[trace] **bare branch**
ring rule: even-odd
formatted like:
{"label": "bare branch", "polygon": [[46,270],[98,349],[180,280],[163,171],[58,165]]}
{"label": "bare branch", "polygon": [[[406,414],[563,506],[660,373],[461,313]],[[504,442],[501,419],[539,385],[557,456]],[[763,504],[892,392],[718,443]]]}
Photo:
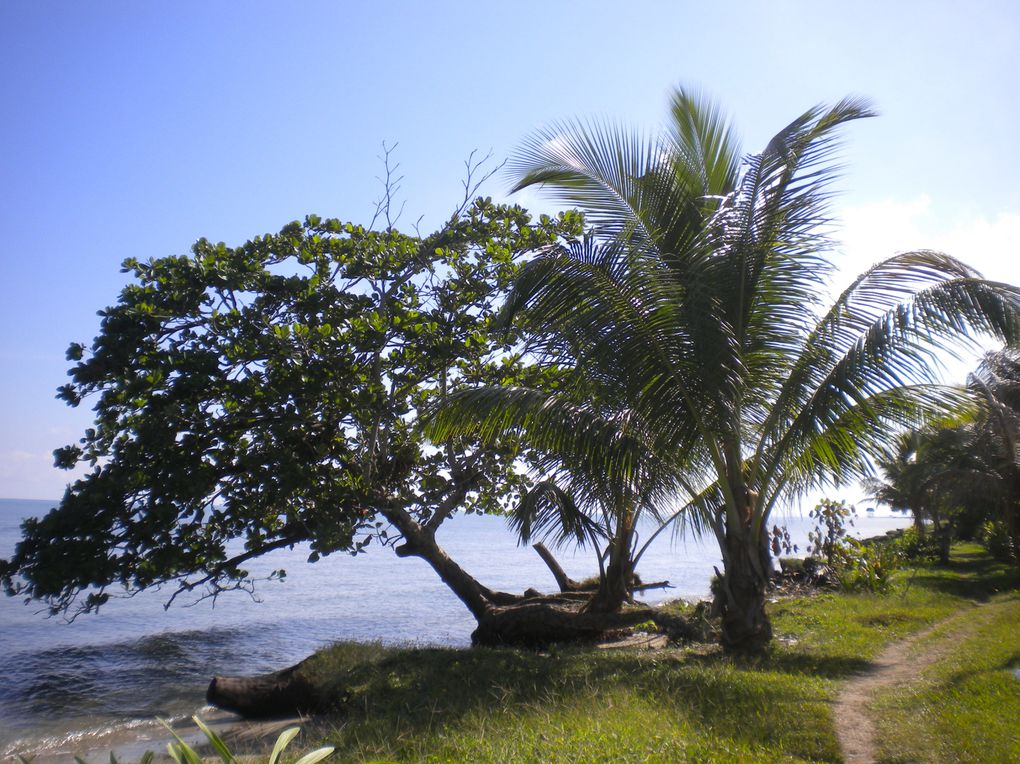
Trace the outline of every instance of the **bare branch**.
{"label": "bare branch", "polygon": [[376,206],[368,229],[374,229],[376,223],[381,216],[386,220],[386,231],[393,231],[403,212],[406,205],[406,200],[402,201],[399,209],[394,216],[393,211],[396,194],[400,190],[404,175],[396,176],[401,164],[392,162],[392,155],[399,145],[398,142],[389,147],[384,140],[382,144],[383,154],[378,157],[384,164],[384,178],[376,177],[383,186],[382,196],[376,202]]}

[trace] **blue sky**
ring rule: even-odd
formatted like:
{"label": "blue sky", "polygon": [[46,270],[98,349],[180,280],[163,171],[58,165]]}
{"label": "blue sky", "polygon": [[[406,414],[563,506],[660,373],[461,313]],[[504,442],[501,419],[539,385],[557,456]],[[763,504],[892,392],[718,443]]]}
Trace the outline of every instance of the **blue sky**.
{"label": "blue sky", "polygon": [[[125,280],[118,267],[125,256],[152,257],[184,253],[199,236],[235,244],[313,212],[367,223],[379,190],[381,142],[398,143],[408,222],[423,214],[425,229],[444,218],[459,195],[464,160],[473,148],[503,158],[531,131],[545,123],[580,115],[611,117],[653,129],[664,116],[667,93],[676,83],[698,85],[727,107],[751,151],[805,108],[853,93],[871,98],[883,116],[849,129],[839,210],[844,222],[840,262],[854,272],[899,249],[942,248],[973,263],[990,276],[1020,284],[1020,203],[1017,128],[1020,123],[1020,4],[1013,2],[788,2],[670,3],[532,2],[507,4],[379,2],[351,8],[341,2],[8,2],[0,5],[0,497],[58,498],[69,475],[51,468],[51,450],[74,440],[89,423],[89,411],[69,409],[54,399],[55,388],[66,381],[64,351],[71,341],[90,341],[99,326],[95,310],[112,303]],[[505,193],[507,178],[496,178],[485,191],[495,197]],[[520,203],[548,210],[538,194],[529,192]]]}

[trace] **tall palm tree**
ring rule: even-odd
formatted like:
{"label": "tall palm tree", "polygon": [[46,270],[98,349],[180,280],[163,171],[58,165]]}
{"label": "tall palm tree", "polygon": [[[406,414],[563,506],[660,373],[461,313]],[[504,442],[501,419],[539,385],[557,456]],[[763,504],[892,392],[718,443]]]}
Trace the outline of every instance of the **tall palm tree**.
{"label": "tall palm tree", "polygon": [[865,102],[853,99],[810,109],[777,133],[760,153],[742,156],[733,132],[717,108],[698,95],[682,89],[673,92],[668,129],[650,138],[612,124],[574,121],[555,125],[529,138],[513,161],[518,189],[541,184],[561,202],[582,208],[602,245],[580,253],[560,246],[541,253],[523,269],[504,309],[504,321],[519,320],[538,338],[533,351],[547,362],[570,367],[584,380],[597,380],[603,399],[632,426],[611,435],[586,418],[602,405],[574,401],[575,418],[554,416],[562,400],[553,395],[518,405],[529,393],[510,389],[469,390],[454,398],[437,420],[436,432],[485,431],[491,438],[509,429],[542,435],[541,448],[588,454],[610,476],[630,476],[654,456],[656,495],[672,491],[675,505],[696,528],[712,529],[719,543],[724,567],[722,586],[723,645],[734,650],[760,650],[772,637],[764,605],[770,563],[766,523],[776,506],[816,487],[860,478],[889,438],[890,429],[916,425],[959,406],[968,397],[963,389],[937,384],[935,356],[945,342],[965,342],[974,333],[1016,337],[1019,290],[983,280],[973,269],[941,253],[922,251],[899,254],[867,270],[828,307],[823,300],[832,273],[829,205],[839,127],[872,114]]}

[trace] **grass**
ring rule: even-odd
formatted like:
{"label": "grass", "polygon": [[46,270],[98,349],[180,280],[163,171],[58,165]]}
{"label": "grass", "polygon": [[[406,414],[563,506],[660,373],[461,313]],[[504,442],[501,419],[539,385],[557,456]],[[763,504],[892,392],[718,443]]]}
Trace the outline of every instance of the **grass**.
{"label": "grass", "polygon": [[[749,762],[840,761],[829,705],[843,680],[862,669],[888,641],[906,636],[957,611],[1017,585],[1015,571],[997,565],[974,548],[960,548],[951,567],[902,572],[889,595],[827,595],[772,603],[770,609],[778,639],[769,655],[750,660],[732,659],[711,646],[640,652],[563,648],[541,652],[490,649],[386,648],[379,645],[340,644],[318,653],[306,668],[319,693],[337,705],[337,713],[313,721],[304,741],[337,746],[336,761],[489,762]],[[1020,633],[1020,600],[1013,599],[987,633],[980,630],[948,670],[931,676],[916,696],[888,698],[882,708],[898,710],[888,727],[899,729],[904,719],[914,718],[913,732],[888,737],[889,761],[905,761],[918,755],[908,745],[930,726],[948,741],[959,726],[992,728],[999,708],[1010,708],[1011,715],[983,739],[984,760],[1010,760],[988,756],[989,751],[1010,753],[1008,721],[1017,719],[1019,683],[1003,668],[1018,658],[1015,633]],[[936,743],[935,761],[943,750],[963,751]],[[951,691],[952,703],[944,708],[939,699]],[[1000,698],[1012,691],[1012,707]]]}
{"label": "grass", "polygon": [[1020,677],[1013,673],[1020,668],[1020,598],[1014,593],[1002,595],[961,621],[939,629],[918,644],[916,652],[940,648],[946,652],[911,685],[881,694],[873,708],[880,722],[881,762],[961,762],[1020,761]]}

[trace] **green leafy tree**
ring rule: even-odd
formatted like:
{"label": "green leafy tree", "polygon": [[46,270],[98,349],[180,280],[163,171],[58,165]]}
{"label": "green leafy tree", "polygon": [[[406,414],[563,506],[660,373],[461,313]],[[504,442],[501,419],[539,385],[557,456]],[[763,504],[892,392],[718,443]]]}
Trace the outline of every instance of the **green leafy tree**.
{"label": "green leafy tree", "polygon": [[464,204],[440,231],[425,237],[400,233],[389,219],[383,231],[314,216],[235,247],[199,240],[190,255],[124,263],[132,278],[115,305],[102,311],[101,331],[91,346],[71,345],[71,380],[59,393],[70,405],[93,404],[97,420],[79,442],[56,451],[57,464],[65,469],[84,462],[92,468],[48,515],[24,522],[22,539],[10,560],[0,561],[0,572],[6,592],[44,600],[53,612],[93,611],[114,595],[171,583],[172,596],[211,597],[227,590],[254,586],[245,564],[262,554],[308,542],[310,561],[335,552],[357,553],[374,539],[427,561],[477,618],[501,598],[465,572],[436,543],[435,532],[452,513],[501,511],[527,483],[518,465],[530,457],[511,442],[483,448],[468,438],[433,449],[420,436],[417,415],[432,399],[469,384],[523,382],[543,387],[547,371],[524,364],[510,335],[494,341],[487,327],[518,265],[518,255],[580,232],[577,213],[533,222],[522,208],[467,198]]}
{"label": "green leafy tree", "polygon": [[[582,209],[603,245],[594,256],[554,246],[528,264],[517,278],[504,315],[545,338],[538,349],[548,363],[561,365],[597,382],[607,396],[576,416],[553,419],[551,404],[530,405],[521,389],[466,391],[452,397],[450,421],[460,418],[463,432],[495,430],[533,434],[552,427],[537,447],[572,455],[591,448],[608,475],[628,475],[653,456],[657,463],[656,491],[662,491],[668,474],[690,523],[712,530],[719,543],[725,569],[721,586],[724,647],[755,651],[769,642],[772,631],[764,606],[769,569],[768,520],[776,505],[810,490],[863,477],[894,431],[955,409],[968,397],[964,390],[938,384],[936,355],[946,342],[966,341],[972,333],[1016,337],[1018,290],[983,280],[973,269],[942,253],[922,251],[899,254],[861,274],[830,306],[823,303],[833,269],[828,259],[831,187],[839,128],[872,113],[864,102],[852,99],[810,109],[776,134],[762,152],[743,156],[733,132],[717,108],[695,94],[680,89],[673,94],[668,129],[651,137],[596,121],[557,124],[530,137],[513,162],[518,189],[542,184],[561,202]],[[612,411],[634,425],[631,441],[609,437],[612,447],[602,448],[602,411]]]}

